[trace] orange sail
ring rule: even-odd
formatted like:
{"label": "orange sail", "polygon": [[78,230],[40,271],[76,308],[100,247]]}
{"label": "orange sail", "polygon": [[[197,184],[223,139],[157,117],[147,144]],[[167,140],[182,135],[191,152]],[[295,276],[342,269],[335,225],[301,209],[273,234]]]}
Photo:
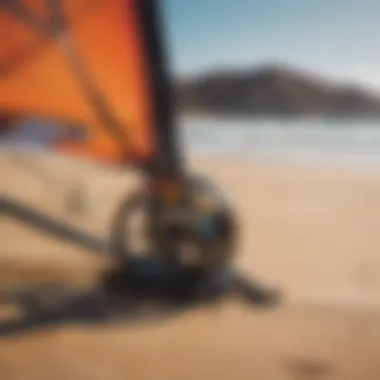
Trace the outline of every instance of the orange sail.
{"label": "orange sail", "polygon": [[124,162],[132,157],[149,158],[154,152],[154,140],[151,128],[154,122],[152,99],[145,52],[146,47],[137,15],[137,7],[140,0],[30,0],[24,1],[0,0],[0,115],[42,116],[62,120],[63,126],[79,125],[87,131],[85,141],[75,142],[65,136],[55,141],[52,147],[72,154],[89,156],[104,162]]}

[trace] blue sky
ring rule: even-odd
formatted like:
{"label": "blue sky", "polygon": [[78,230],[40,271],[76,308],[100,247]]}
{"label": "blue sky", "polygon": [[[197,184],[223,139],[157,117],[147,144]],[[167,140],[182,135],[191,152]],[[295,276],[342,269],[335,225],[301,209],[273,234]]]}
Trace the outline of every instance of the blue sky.
{"label": "blue sky", "polygon": [[172,65],[175,71],[184,74],[194,73],[214,67],[247,66],[270,61],[280,61],[325,75],[330,75],[339,79],[358,80],[380,88],[380,0],[163,0],[166,25],[172,56]]}

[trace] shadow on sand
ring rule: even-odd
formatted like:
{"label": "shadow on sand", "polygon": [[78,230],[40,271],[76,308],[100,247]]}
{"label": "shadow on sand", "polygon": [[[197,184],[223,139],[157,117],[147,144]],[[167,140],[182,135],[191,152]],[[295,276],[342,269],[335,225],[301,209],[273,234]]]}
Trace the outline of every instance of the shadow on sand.
{"label": "shadow on sand", "polygon": [[75,323],[94,325],[116,323],[138,324],[153,322],[176,315],[197,304],[197,300],[184,297],[182,299],[161,289],[162,294],[158,294],[159,289],[155,289],[155,295],[148,289],[123,289],[109,288],[82,290],[59,286],[51,286],[25,290],[3,292],[0,296],[0,313],[2,309],[9,310],[10,307],[16,311],[9,318],[6,314],[0,321],[0,339],[22,333],[49,328],[56,326]]}
{"label": "shadow on sand", "polygon": [[[103,279],[101,287],[85,290],[76,289],[64,286],[50,286],[31,288],[26,290],[0,291],[0,312],[12,308],[17,310],[10,317],[0,318],[0,339],[22,333],[64,324],[76,323],[95,324],[119,323],[136,324],[155,322],[178,315],[188,310],[205,305],[219,302],[226,293],[221,291],[211,293],[202,291],[199,285],[203,283],[200,272],[189,270],[185,273],[175,275],[157,271],[149,273],[149,263],[139,263],[140,268],[144,273],[135,268],[130,274],[112,272]],[[258,289],[257,294],[250,295],[250,305],[257,306],[273,306],[273,302],[269,302]]]}
{"label": "shadow on sand", "polygon": [[[139,259],[124,268],[106,273],[96,288],[82,290],[60,285],[54,285],[17,290],[0,290],[0,337],[12,336],[16,334],[68,323],[104,324],[117,321],[131,323],[153,322],[176,315],[192,308],[218,301],[229,292],[237,294],[254,306],[272,306],[278,303],[277,294],[269,292],[250,280],[236,273],[228,273],[222,280],[214,278],[196,269],[179,267],[178,265],[169,265],[144,259]],[[0,213],[24,223],[41,232],[83,247],[94,252],[107,252],[107,244],[47,215],[10,199],[0,198]],[[10,314],[9,310],[17,311]]]}

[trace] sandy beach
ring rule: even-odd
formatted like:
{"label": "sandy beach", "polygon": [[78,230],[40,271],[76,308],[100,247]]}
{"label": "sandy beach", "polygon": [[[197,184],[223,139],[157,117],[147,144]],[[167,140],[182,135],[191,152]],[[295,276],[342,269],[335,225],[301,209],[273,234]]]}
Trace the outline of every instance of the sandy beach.
{"label": "sandy beach", "polygon": [[[236,267],[266,284],[280,288],[286,296],[285,304],[273,310],[250,309],[233,299],[227,300],[220,306],[189,310],[182,314],[151,323],[133,326],[125,322],[95,325],[83,322],[69,322],[15,334],[0,335],[0,380],[79,379],[83,380],[124,379],[251,379],[278,380],[283,379],[378,380],[380,376],[380,243],[380,168],[373,168],[308,164],[282,164],[262,162],[248,162],[236,159],[192,158],[189,164],[193,170],[210,177],[219,184],[235,207],[240,221],[240,244]],[[0,157],[0,193],[58,218],[101,238],[105,238],[110,219],[120,197],[138,185],[137,177],[67,159],[28,155],[20,159],[2,153]],[[0,219],[0,282],[4,286],[57,281],[83,284],[93,282],[106,261],[102,256],[46,236],[2,215]],[[86,196],[86,211],[81,215],[71,215],[65,209],[67,192],[78,179]]]}

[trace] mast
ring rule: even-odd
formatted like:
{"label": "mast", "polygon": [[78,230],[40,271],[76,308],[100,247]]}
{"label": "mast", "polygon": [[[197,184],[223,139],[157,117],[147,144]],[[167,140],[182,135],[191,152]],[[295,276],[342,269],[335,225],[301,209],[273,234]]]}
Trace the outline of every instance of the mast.
{"label": "mast", "polygon": [[142,37],[144,41],[145,54],[149,76],[150,90],[152,94],[153,104],[154,124],[152,128],[155,141],[156,152],[153,161],[153,171],[156,176],[169,178],[175,180],[181,178],[182,167],[178,134],[178,126],[176,126],[174,101],[172,87],[172,78],[170,77],[167,50],[161,12],[159,6],[160,2],[157,0],[138,0],[135,1]]}

